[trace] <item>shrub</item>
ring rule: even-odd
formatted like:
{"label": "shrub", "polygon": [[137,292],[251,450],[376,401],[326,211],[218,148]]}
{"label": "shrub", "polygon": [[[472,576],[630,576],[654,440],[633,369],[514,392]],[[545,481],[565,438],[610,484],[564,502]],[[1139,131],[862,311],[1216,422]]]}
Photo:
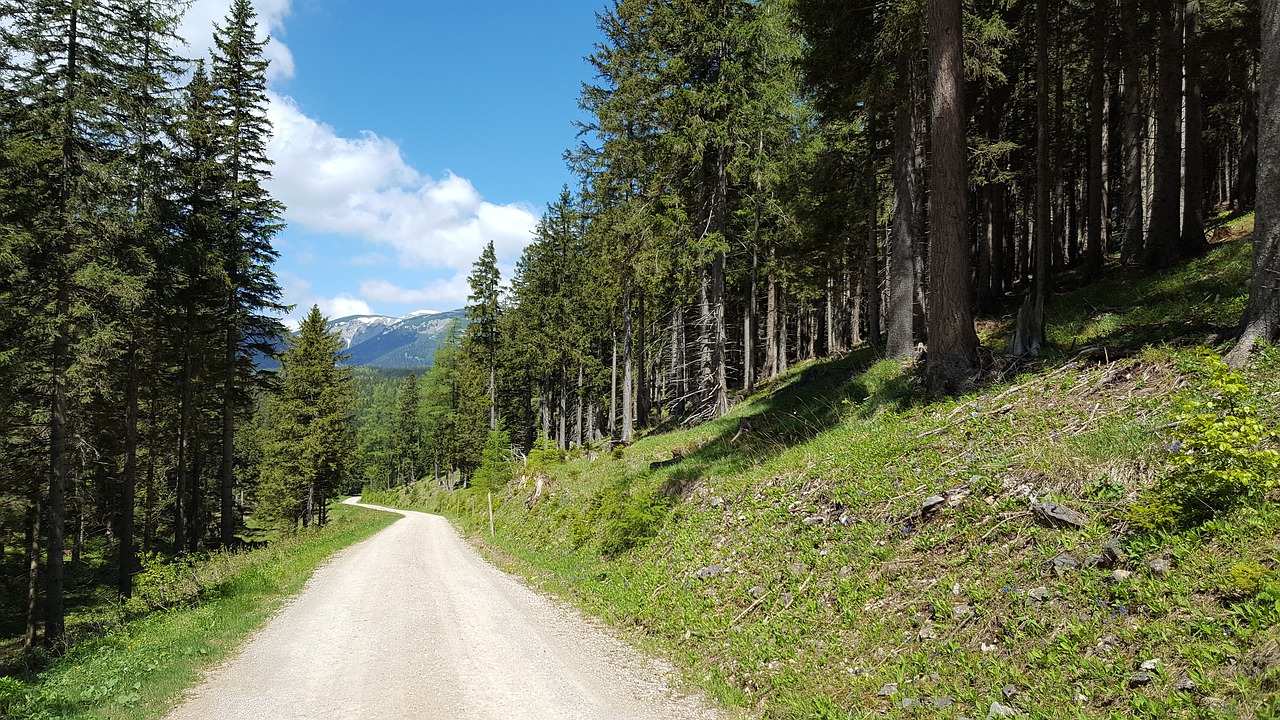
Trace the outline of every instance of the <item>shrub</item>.
{"label": "shrub", "polygon": [[134,592],[127,605],[130,612],[147,612],[155,610],[166,610],[195,602],[199,597],[202,587],[196,572],[196,565],[189,557],[179,557],[167,562],[160,554],[152,552],[140,557],[141,571],[134,577]]}
{"label": "shrub", "polygon": [[606,557],[612,557],[641,545],[654,536],[667,515],[670,504],[668,500],[648,492],[633,492],[625,479],[602,491],[594,511],[601,521],[600,540],[600,553]]}
{"label": "shrub", "polygon": [[1187,401],[1177,419],[1177,428],[1168,447],[1169,465],[1140,505],[1135,507],[1131,518],[1140,528],[1155,529],[1170,525],[1185,525],[1203,521],[1240,504],[1257,503],[1280,484],[1280,452],[1270,446],[1275,434],[1258,418],[1252,391],[1243,376],[1229,367],[1212,351],[1202,349],[1198,369],[1203,378],[1205,392],[1201,399]]}
{"label": "shrub", "polygon": [[504,487],[512,480],[515,468],[509,435],[504,431],[490,431],[480,465],[472,477],[471,486],[481,493]]}

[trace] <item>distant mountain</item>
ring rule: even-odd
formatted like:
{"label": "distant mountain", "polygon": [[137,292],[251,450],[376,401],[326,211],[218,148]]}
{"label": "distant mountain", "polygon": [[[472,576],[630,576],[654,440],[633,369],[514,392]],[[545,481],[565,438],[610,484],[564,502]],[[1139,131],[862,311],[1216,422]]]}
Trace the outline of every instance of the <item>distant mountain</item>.
{"label": "distant mountain", "polygon": [[428,367],[432,364],[435,350],[444,340],[451,325],[456,321],[465,326],[465,311],[460,309],[442,312],[418,311],[400,318],[381,316],[349,316],[329,321],[330,332],[337,332],[345,343],[345,350],[350,356],[349,365],[391,368]]}

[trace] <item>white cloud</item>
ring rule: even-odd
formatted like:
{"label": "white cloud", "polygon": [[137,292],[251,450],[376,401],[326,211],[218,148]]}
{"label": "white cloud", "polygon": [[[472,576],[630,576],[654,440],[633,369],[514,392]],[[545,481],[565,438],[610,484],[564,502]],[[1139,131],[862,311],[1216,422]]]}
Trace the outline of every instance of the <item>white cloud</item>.
{"label": "white cloud", "polygon": [[332,128],[306,116],[291,98],[272,94],[268,115],[274,127],[267,154],[275,161],[271,192],[286,205],[286,220],[313,231],[357,237],[393,247],[402,266],[468,269],[490,239],[500,259],[513,261],[530,241],[538,220],[534,213],[521,205],[497,205],[484,201],[470,181],[450,173],[437,180],[422,174],[406,163],[396,143],[367,131],[357,138],[340,138]]}
{"label": "white cloud", "polygon": [[459,308],[465,305],[470,290],[466,272],[460,272],[451,277],[435,280],[417,289],[406,289],[386,280],[367,280],[361,284],[360,295],[375,302],[390,303],[422,307],[438,307]]}
{"label": "white cloud", "polygon": [[[284,21],[290,12],[291,0],[254,0],[252,4],[256,12],[260,37],[269,34],[271,38],[263,53],[270,62],[268,70],[268,80],[278,80],[293,77],[295,70],[293,55],[280,39],[284,31]],[[230,0],[195,0],[183,18],[178,33],[187,43],[186,51],[191,58],[209,57],[213,44],[214,23],[223,24],[231,5]]]}
{"label": "white cloud", "polygon": [[341,293],[334,297],[330,298],[314,293],[312,285],[309,281],[292,273],[282,272],[277,275],[282,284],[285,304],[293,305],[294,309],[285,324],[291,327],[297,324],[309,311],[313,305],[317,306],[326,317],[333,319],[355,315],[375,315],[369,303],[346,293]]}

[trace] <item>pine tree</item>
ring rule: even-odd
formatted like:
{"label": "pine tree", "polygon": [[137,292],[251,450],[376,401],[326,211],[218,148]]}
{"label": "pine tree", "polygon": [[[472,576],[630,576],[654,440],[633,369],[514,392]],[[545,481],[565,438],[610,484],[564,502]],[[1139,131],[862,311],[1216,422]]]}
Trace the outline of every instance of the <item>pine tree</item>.
{"label": "pine tree", "polygon": [[222,366],[222,440],[220,482],[222,544],[232,544],[237,524],[234,508],[234,435],[237,413],[245,406],[244,381],[252,371],[251,352],[270,352],[272,341],[282,333],[282,326],[268,312],[285,310],[279,303],[281,292],[270,266],[277,256],[270,242],[281,228],[282,205],[268,194],[265,185],[270,177],[270,161],[265,152],[270,126],[266,114],[265,76],[268,62],[262,55],[268,38],[259,38],[251,0],[235,0],[222,26],[216,26],[211,80],[215,90],[213,108],[219,124],[219,162],[228,180],[223,207],[223,224],[217,241],[228,286],[222,320],[224,331]]}
{"label": "pine tree", "polygon": [[325,506],[351,472],[354,453],[353,415],[354,387],[350,369],[341,364],[346,357],[342,352],[343,342],[339,335],[328,333],[326,319],[314,305],[294,337],[287,339],[287,348],[281,356],[279,395],[268,401],[270,422],[258,494],[258,512],[262,517],[292,526],[325,522]]}
{"label": "pine tree", "polygon": [[468,298],[467,315],[469,322],[467,336],[471,346],[477,351],[487,364],[488,376],[489,423],[490,432],[497,429],[496,368],[497,346],[497,329],[500,318],[500,273],[498,269],[494,243],[490,239],[468,278],[470,293]]}

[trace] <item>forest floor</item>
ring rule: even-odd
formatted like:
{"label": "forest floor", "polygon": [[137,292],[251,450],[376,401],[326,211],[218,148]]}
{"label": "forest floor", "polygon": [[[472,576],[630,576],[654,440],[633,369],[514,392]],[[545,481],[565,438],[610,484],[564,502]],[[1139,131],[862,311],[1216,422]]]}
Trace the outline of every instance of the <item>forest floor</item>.
{"label": "forest floor", "polygon": [[[1104,281],[1073,290],[1068,275],[1048,309],[1049,352],[1030,363],[991,353],[980,388],[960,398],[930,399],[917,388],[915,364],[880,360],[871,349],[801,366],[760,388],[723,419],[697,427],[662,427],[612,455],[586,454],[528,469],[495,496],[496,538],[469,491],[439,495],[423,488],[371,496],[369,501],[445,513],[500,563],[629,633],[630,638],[671,658],[688,679],[730,705],[772,718],[962,718],[1280,717],[1280,574],[1280,502],[1229,498],[1214,517],[1173,523],[1152,489],[1167,479],[1192,417],[1188,403],[1220,399],[1226,381],[1202,348],[1224,338],[1243,310],[1249,268],[1251,217],[1220,225],[1209,255],[1160,274],[1115,268]],[[1244,372],[1242,387],[1265,430],[1248,451],[1274,446],[1280,412],[1280,348],[1267,348]],[[1081,528],[1038,524],[1031,504],[1053,500],[1082,514]],[[983,320],[985,346],[1006,346],[1010,316]]]}

